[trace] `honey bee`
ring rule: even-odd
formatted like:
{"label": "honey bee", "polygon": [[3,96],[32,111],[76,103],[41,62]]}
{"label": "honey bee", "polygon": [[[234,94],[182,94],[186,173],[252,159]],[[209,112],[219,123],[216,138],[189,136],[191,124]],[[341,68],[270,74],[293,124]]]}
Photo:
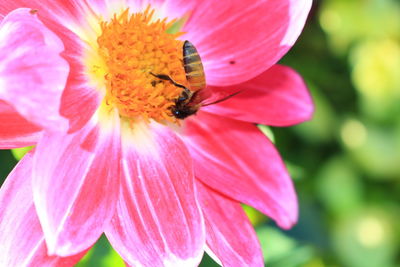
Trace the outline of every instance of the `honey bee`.
{"label": "honey bee", "polygon": [[162,80],[165,80],[170,82],[176,86],[183,89],[180,95],[175,101],[175,105],[171,107],[171,112],[174,117],[178,119],[184,119],[192,115],[196,114],[200,107],[215,104],[223,101],[237,94],[238,92],[213,102],[206,104],[202,102],[209,97],[210,93],[206,91],[206,80],[203,65],[199,53],[193,44],[186,40],[183,45],[183,65],[185,72],[187,81],[188,81],[190,89],[182,85],[175,82],[169,75],[149,73],[152,75]]}

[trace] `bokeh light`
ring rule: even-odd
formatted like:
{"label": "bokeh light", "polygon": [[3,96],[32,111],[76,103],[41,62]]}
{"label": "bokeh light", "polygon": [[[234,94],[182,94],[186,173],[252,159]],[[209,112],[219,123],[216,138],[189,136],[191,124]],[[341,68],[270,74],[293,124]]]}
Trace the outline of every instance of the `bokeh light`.
{"label": "bokeh light", "polygon": [[350,120],[345,121],[341,129],[341,136],[342,140],[347,147],[352,148],[356,148],[361,146],[364,145],[367,139],[367,131],[364,125],[360,122],[356,120],[352,119]]}

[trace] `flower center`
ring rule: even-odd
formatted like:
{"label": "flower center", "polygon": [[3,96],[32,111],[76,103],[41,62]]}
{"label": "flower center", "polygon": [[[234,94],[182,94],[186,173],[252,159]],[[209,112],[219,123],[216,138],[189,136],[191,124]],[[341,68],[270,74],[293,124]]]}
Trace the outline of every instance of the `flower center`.
{"label": "flower center", "polygon": [[99,47],[99,53],[106,65],[105,77],[106,87],[105,103],[117,108],[121,117],[131,119],[144,118],[147,122],[151,119],[160,122],[166,121],[176,122],[176,118],[172,116],[171,109],[174,105],[182,90],[171,83],[155,77],[150,73],[167,75],[180,84],[187,85],[185,73],[182,62],[182,41],[176,39],[181,33],[170,34],[166,31],[171,27],[174,21],[167,22],[166,19],[156,21],[152,19],[154,11],[149,7],[142,13],[129,14],[128,9],[118,16],[114,16],[110,21],[100,23],[102,32],[97,40]]}

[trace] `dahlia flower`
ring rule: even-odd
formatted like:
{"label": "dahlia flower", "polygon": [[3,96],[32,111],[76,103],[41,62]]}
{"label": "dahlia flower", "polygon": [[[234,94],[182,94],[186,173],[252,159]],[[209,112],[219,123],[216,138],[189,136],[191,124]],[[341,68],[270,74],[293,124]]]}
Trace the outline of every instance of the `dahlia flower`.
{"label": "dahlia flower", "polygon": [[[0,266],[73,266],[103,233],[129,266],[197,266],[205,250],[225,266],[263,266],[262,253],[254,231],[239,203],[253,206],[273,219],[282,228],[290,228],[297,221],[297,201],[292,182],[278,153],[271,142],[256,128],[255,123],[277,126],[291,125],[310,119],[313,109],[311,99],[303,81],[294,70],[275,64],[294,43],[302,30],[311,5],[311,0],[226,1],[202,0],[115,0],[0,0],[0,147],[4,149],[35,145],[34,149],[23,158],[7,178],[0,191]],[[203,62],[208,91],[218,96],[241,92],[225,101],[199,109],[196,115],[179,120],[170,112],[183,90],[170,82],[157,79],[153,74],[168,75],[176,82],[190,88],[182,63],[182,46],[185,39],[195,45]]]}

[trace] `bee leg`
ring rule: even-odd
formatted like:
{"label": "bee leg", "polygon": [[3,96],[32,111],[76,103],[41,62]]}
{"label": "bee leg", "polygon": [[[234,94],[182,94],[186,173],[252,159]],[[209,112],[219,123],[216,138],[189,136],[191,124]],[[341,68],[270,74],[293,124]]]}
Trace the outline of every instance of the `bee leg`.
{"label": "bee leg", "polygon": [[189,91],[189,89],[188,89],[184,86],[175,82],[172,78],[167,75],[161,74],[155,74],[151,72],[150,73],[150,74],[162,80],[166,80],[169,81],[176,86],[182,88],[186,91]]}
{"label": "bee leg", "polygon": [[155,74],[151,72],[149,73],[157,78],[164,80],[171,81],[173,84],[174,82],[168,75],[160,74]]}

